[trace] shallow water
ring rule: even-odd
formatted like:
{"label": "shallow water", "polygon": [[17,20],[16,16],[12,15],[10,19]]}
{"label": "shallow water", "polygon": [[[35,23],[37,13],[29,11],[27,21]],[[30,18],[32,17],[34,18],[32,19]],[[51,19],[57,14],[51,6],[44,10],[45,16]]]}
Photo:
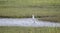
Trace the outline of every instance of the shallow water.
{"label": "shallow water", "polygon": [[29,26],[36,27],[60,27],[60,23],[55,23],[44,21],[39,21],[35,19],[34,21],[32,18],[0,18],[0,26],[24,26],[29,27],[27,26],[31,27]]}

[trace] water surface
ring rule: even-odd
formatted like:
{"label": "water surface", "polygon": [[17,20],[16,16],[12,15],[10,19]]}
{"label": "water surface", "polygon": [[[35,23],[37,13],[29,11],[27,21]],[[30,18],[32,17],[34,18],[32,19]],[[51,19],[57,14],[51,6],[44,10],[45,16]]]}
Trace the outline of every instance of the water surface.
{"label": "water surface", "polygon": [[34,20],[31,18],[0,18],[0,26],[24,26],[29,27],[27,26],[38,27],[60,27],[60,23],[49,22],[45,21],[40,21],[36,19]]}

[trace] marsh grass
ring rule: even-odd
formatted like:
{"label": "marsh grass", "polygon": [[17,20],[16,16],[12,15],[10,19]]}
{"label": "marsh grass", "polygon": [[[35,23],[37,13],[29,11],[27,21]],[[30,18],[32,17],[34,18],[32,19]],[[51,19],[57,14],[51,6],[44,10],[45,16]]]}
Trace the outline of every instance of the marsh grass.
{"label": "marsh grass", "polygon": [[0,26],[0,33],[60,33],[60,28],[58,27],[17,27],[19,26],[15,27],[17,26],[13,27],[9,26],[11,27],[5,26]]}

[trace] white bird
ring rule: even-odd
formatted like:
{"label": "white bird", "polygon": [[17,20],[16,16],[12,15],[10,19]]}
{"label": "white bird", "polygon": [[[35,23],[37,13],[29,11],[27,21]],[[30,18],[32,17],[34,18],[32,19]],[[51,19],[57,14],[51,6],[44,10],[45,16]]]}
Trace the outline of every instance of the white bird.
{"label": "white bird", "polygon": [[32,18],[35,24],[36,20],[35,22],[35,17],[33,13]]}

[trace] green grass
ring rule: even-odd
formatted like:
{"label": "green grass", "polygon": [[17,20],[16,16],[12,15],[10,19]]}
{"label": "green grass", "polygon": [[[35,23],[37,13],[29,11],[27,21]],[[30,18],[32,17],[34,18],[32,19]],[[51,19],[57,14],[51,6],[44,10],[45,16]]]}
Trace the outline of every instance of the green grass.
{"label": "green grass", "polygon": [[2,27],[4,26],[0,26],[0,33],[60,33],[60,28],[58,27],[55,28],[51,27],[8,27],[6,26]]}
{"label": "green grass", "polygon": [[[56,16],[60,16],[59,13],[60,15],[60,13],[59,9],[52,10],[54,9],[52,8],[53,9],[49,8],[51,9],[43,8],[14,8],[6,7],[8,8],[4,7],[1,7],[0,10],[0,16],[4,16],[13,17],[26,17],[30,16],[30,18],[33,13],[35,16],[43,17],[46,16],[50,17],[48,16],[54,16],[55,17]],[[59,11],[56,11],[57,10]]]}
{"label": "green grass", "polygon": [[[11,18],[9,17],[16,18],[26,18],[31,17],[32,13],[33,15],[34,13],[35,17],[40,18],[44,17],[42,18],[47,17],[49,17],[48,21],[50,19],[52,19],[50,17],[56,17],[58,19],[56,20],[60,22],[59,20],[60,20],[58,17],[60,17],[59,13],[60,15],[60,0],[0,0],[0,17],[6,17]],[[55,21],[55,20],[56,19],[52,20]],[[46,21],[46,18],[45,19]]]}
{"label": "green grass", "polygon": [[[19,6],[24,5],[22,6],[29,5],[39,5],[43,4],[41,5],[50,4],[60,4],[60,0],[0,0],[0,1],[4,1],[6,2],[4,3],[8,5],[10,4],[11,5],[21,5]],[[2,5],[4,2],[3,3],[1,2]]]}

